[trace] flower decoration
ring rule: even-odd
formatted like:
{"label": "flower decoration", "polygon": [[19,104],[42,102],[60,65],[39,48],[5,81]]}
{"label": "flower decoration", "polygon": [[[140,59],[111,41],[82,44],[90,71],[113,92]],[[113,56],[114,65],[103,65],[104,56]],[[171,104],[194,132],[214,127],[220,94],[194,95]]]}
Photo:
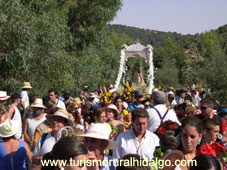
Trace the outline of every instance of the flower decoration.
{"label": "flower decoration", "polygon": [[177,128],[176,125],[169,125],[168,128],[168,130],[176,129]]}
{"label": "flower decoration", "polygon": [[211,146],[213,149],[214,150],[216,150],[220,152],[224,152],[227,150],[224,148],[225,147],[220,144],[216,142],[214,143],[212,143]]}
{"label": "flower decoration", "polygon": [[167,121],[166,121],[160,125],[156,132],[156,134],[160,137],[164,134],[166,130],[174,130],[176,132],[176,136],[178,133],[177,133],[179,130],[179,125],[177,123],[170,120],[169,120]]}
{"label": "flower decoration", "polygon": [[160,127],[157,131],[158,136],[161,136],[165,133],[166,129],[164,127]]}
{"label": "flower decoration", "polygon": [[216,153],[214,149],[213,149],[211,145],[207,144],[203,144],[205,145],[202,145],[196,154],[196,155],[205,154],[216,157]]}
{"label": "flower decoration", "polygon": [[101,93],[99,94],[101,98],[100,101],[101,99],[101,103],[103,103],[110,104],[111,102],[111,98],[110,98],[112,94],[110,91],[109,93],[104,85],[103,88],[103,93]]}
{"label": "flower decoration", "polygon": [[131,100],[132,98],[132,94],[134,91],[130,86],[128,82],[126,82],[125,85],[125,87],[121,95],[125,101]]}

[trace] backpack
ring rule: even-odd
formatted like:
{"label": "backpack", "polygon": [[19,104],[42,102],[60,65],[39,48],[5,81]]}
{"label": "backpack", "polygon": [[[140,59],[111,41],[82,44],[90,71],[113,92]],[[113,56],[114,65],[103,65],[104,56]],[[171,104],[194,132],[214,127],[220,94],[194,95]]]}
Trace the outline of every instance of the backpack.
{"label": "backpack", "polygon": [[162,124],[164,119],[166,116],[169,110],[168,108],[167,111],[165,113],[163,117],[161,115],[159,111],[154,107],[153,108],[158,114],[161,121],[160,125],[161,124]]}
{"label": "backpack", "polygon": [[49,133],[45,133],[41,136],[40,144],[41,148],[40,146],[41,149],[43,145],[46,138],[48,134]]}

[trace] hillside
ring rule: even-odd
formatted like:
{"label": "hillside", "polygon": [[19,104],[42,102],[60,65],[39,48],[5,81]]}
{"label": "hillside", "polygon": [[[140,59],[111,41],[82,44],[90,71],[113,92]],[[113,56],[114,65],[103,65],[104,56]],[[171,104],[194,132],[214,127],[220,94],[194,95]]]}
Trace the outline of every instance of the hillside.
{"label": "hillside", "polygon": [[172,38],[173,40],[177,41],[181,41],[183,37],[190,37],[193,35],[184,35],[174,32],[165,32],[153,30],[136,28],[137,27],[133,27],[122,25],[109,25],[110,30],[115,32],[119,34],[117,35],[125,34],[127,35],[134,40],[139,39],[141,43],[145,45],[149,44],[156,48],[159,47],[159,44],[163,38],[168,36]]}

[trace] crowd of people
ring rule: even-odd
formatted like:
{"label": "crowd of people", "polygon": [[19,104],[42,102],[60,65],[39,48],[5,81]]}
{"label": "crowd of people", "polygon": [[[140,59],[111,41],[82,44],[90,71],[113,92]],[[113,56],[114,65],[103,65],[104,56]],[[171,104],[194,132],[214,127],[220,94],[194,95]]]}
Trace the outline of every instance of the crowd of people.
{"label": "crowd of people", "polygon": [[[110,92],[112,86],[107,88],[100,85],[97,90],[89,91],[87,86],[80,90],[77,96],[73,96],[64,91],[60,96],[54,88],[49,89],[44,97],[29,95],[29,91],[33,88],[29,82],[23,82],[22,91],[8,96],[6,91],[0,91],[0,169],[3,170],[75,170],[79,169],[110,170],[156,169],[177,170],[223,170],[227,169],[225,160],[227,145],[227,134],[226,130],[227,112],[227,107],[219,103],[217,104],[213,98],[205,95],[204,91],[195,88],[185,89],[162,88],[154,89],[152,94],[147,94],[141,90],[134,90],[130,87],[128,82],[125,83],[125,88],[121,94],[116,91]],[[190,163],[184,164],[175,164],[176,160]],[[145,160],[149,163],[145,165],[137,162]],[[120,164],[121,161],[131,162],[127,164]],[[171,164],[161,164],[162,160]],[[191,163],[196,160],[196,164]]]}

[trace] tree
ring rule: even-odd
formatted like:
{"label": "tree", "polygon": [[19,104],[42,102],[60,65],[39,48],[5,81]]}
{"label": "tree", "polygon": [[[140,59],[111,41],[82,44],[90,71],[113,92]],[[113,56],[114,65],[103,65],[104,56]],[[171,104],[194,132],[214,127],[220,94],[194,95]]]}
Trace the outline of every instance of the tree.
{"label": "tree", "polygon": [[156,87],[159,86],[166,87],[164,88],[171,86],[175,87],[179,87],[180,85],[180,81],[178,76],[179,74],[179,70],[176,66],[176,62],[175,59],[171,59],[167,58],[161,63],[162,67],[159,69],[155,71],[154,82],[154,83]]}

